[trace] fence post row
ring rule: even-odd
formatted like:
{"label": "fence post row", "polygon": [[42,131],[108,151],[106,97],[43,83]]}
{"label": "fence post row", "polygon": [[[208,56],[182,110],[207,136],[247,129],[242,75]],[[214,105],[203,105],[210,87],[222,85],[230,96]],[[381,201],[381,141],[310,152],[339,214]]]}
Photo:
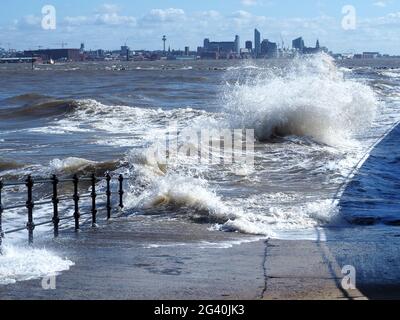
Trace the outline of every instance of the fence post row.
{"label": "fence post row", "polygon": [[29,175],[26,181],[27,192],[28,196],[27,198],[26,207],[28,210],[28,220],[27,227],[29,235],[29,244],[33,244],[33,232],[35,228],[35,225],[33,219],[33,210],[34,206],[33,195],[33,190],[34,182],[31,176],[32,175]]}
{"label": "fence post row", "polygon": [[[29,175],[24,183],[5,183],[0,179],[0,256],[2,253],[2,242],[4,237],[4,233],[2,223],[2,215],[5,209],[15,209],[21,206],[10,207],[4,208],[2,201],[2,195],[4,186],[14,186],[24,184],[27,188],[27,198],[25,206],[28,211],[28,220],[26,226],[29,237],[29,244],[33,244],[33,234],[35,227],[33,212],[35,205],[33,197],[33,188],[35,183],[31,175]],[[44,224],[48,224],[52,223],[54,227],[54,237],[59,237],[59,225],[61,220],[59,216],[59,207],[60,199],[58,193],[58,186],[60,181],[56,175],[53,175],[50,180],[40,180],[39,183],[48,182],[52,182],[53,192],[51,202],[46,202],[53,204],[53,215],[52,220],[44,223]],[[80,180],[76,174],[72,178],[74,193],[73,191],[74,211],[73,217],[75,224],[75,229],[77,232],[80,228],[80,219],[81,215],[79,205],[80,200],[79,189],[79,182]],[[98,212],[96,202],[97,197],[96,188],[96,183],[98,179],[95,174],[92,174],[90,179],[91,183],[91,191],[90,196],[92,201],[91,204],[92,226],[96,226]],[[106,192],[107,200],[106,204],[107,214],[107,220],[111,219],[112,208],[111,199],[112,194],[111,189],[111,176],[108,172],[105,177],[106,181]],[[122,174],[118,176],[119,186],[118,190],[119,200],[119,206],[122,210],[124,208],[123,201],[124,190],[123,189],[123,184],[124,178]],[[21,229],[5,232],[5,234],[20,231]]]}
{"label": "fence post row", "polygon": [[58,237],[59,231],[59,223],[60,221],[58,211],[58,206],[59,202],[58,195],[58,185],[59,181],[56,175],[53,175],[52,177],[53,191],[52,204],[53,202],[53,217],[52,221],[54,226],[54,237]]}
{"label": "fence post row", "polygon": [[110,220],[111,218],[111,209],[112,211],[111,202],[111,190],[110,185],[111,177],[109,173],[108,172],[106,176],[107,188],[106,194],[107,196],[107,220]]}
{"label": "fence post row", "polygon": [[91,178],[92,186],[91,199],[92,197],[92,224],[93,228],[95,226],[97,221],[96,218],[97,214],[96,203],[96,196],[97,198],[96,189],[96,177],[94,173]]}
{"label": "fence post row", "polygon": [[119,181],[119,193],[118,191],[120,199],[119,207],[122,209],[124,208],[123,201],[123,197],[124,193],[123,188],[123,184],[124,178],[122,174],[120,174],[118,179]]}
{"label": "fence post row", "polygon": [[80,219],[79,202],[80,199],[79,192],[78,188],[79,180],[78,176],[75,174],[73,178],[74,190],[73,200],[74,202],[74,215],[75,225],[75,229],[77,232],[80,228],[79,219]]}

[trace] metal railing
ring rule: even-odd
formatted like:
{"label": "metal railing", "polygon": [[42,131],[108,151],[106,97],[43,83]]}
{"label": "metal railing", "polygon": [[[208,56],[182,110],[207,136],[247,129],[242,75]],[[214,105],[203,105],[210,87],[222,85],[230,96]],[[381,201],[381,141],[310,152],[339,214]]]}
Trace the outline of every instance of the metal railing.
{"label": "metal railing", "polygon": [[[80,221],[81,215],[79,203],[83,198],[91,198],[91,214],[92,226],[96,226],[98,209],[96,200],[98,196],[96,188],[96,183],[105,180],[106,184],[106,202],[107,220],[111,219],[112,209],[112,199],[111,182],[113,178],[108,172],[104,177],[96,177],[95,173],[88,177],[80,178],[75,174],[72,179],[59,179],[55,174],[49,179],[34,180],[30,174],[24,182],[5,182],[0,179],[0,253],[1,255],[2,238],[7,234],[28,230],[28,238],[29,244],[33,244],[34,231],[36,227],[44,225],[53,224],[54,237],[59,237],[59,226],[61,221],[74,219],[76,232],[80,229]],[[4,231],[3,227],[2,218],[3,212],[6,210],[20,209],[18,208],[27,208],[27,221],[26,226],[10,230]],[[4,207],[2,203],[2,194],[5,187],[16,187],[18,186],[26,186],[27,190],[26,203],[9,207]],[[40,184],[45,184],[52,183],[52,198],[46,201],[34,202],[33,192],[34,186]],[[52,204],[53,208],[53,215],[51,220],[46,221],[35,224],[34,217],[34,210],[35,206],[45,205]],[[65,201],[73,199],[74,205],[74,211],[73,215],[60,218],[59,213],[59,205],[61,201]],[[73,194],[72,198],[66,196],[61,198],[59,196],[59,183],[73,183]],[[124,178],[122,174],[117,177],[119,183],[117,193],[119,202],[118,207],[124,209],[123,198],[124,193],[123,186]],[[79,192],[79,182],[90,182],[91,186],[91,193],[85,196],[81,196]]]}

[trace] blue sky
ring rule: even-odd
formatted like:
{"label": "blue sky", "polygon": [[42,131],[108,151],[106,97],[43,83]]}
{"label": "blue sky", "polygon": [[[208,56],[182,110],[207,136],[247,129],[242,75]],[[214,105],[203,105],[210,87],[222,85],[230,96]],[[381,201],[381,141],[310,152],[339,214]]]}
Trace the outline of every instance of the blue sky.
{"label": "blue sky", "polygon": [[[263,38],[281,43],[282,39],[289,45],[294,37],[303,36],[307,45],[314,45],[317,38],[324,45],[336,52],[354,52],[378,50],[385,53],[400,54],[400,0],[296,0],[204,0],[200,1],[162,0],[133,1],[129,0],[94,0],[90,1],[74,0],[65,1],[57,0],[40,1],[2,0],[2,9],[0,13],[0,47],[20,49],[43,47],[56,47],[62,42],[68,43],[68,47],[79,47],[80,42],[85,42],[87,48],[95,49],[99,48],[114,49],[126,42],[133,49],[160,49],[162,45],[161,38],[163,34],[167,35],[169,45],[174,48],[182,48],[187,45],[194,49],[207,37],[217,40],[233,40],[235,34],[240,34],[243,47],[245,40],[252,40],[255,26],[261,31]],[[42,30],[41,25],[42,15],[41,10],[44,5],[52,5],[56,8],[57,18],[57,30]],[[357,23],[355,30],[343,30],[342,25],[342,7],[351,4],[356,10]]]}

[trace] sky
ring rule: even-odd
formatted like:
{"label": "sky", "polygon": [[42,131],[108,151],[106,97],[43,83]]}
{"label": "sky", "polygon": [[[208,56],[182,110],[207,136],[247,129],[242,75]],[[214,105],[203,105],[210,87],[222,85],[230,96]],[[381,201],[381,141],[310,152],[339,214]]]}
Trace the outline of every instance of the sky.
{"label": "sky", "polygon": [[[335,52],[350,53],[369,51],[400,55],[400,0],[217,0],[139,0],[49,0],[45,1],[33,0],[2,0],[0,15],[0,47],[7,49],[36,49],[40,47],[61,47],[62,43],[66,43],[65,47],[78,48],[83,41],[87,49],[117,49],[125,43],[133,50],[147,49],[152,50],[162,49],[162,35],[167,35],[167,46],[176,49],[182,49],[187,46],[194,50],[203,43],[204,38],[209,38],[213,41],[233,41],[236,34],[240,36],[242,48],[246,40],[253,40],[254,28],[258,28],[265,39],[290,47],[292,39],[303,36],[307,46],[314,46],[317,39],[324,46]],[[56,11],[56,28],[51,30],[42,29],[42,9],[44,5],[53,5]],[[351,18],[351,28],[343,28],[343,21],[349,21]],[[344,6],[353,6],[354,11],[343,10]]]}

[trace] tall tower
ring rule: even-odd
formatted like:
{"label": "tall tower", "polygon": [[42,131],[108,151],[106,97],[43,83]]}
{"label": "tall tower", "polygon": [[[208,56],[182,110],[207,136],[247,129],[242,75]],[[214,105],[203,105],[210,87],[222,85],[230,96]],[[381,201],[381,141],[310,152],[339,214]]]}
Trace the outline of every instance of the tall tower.
{"label": "tall tower", "polygon": [[236,54],[240,54],[240,38],[237,34],[235,37],[235,52]]}
{"label": "tall tower", "polygon": [[255,51],[255,58],[259,57],[261,53],[261,34],[256,28],[255,31],[255,37],[254,41]]}
{"label": "tall tower", "polygon": [[316,49],[320,49],[320,45],[319,40],[318,38],[316,44]]}
{"label": "tall tower", "polygon": [[164,35],[162,39],[163,43],[163,51],[165,55],[166,52],[166,45],[167,37]]}

